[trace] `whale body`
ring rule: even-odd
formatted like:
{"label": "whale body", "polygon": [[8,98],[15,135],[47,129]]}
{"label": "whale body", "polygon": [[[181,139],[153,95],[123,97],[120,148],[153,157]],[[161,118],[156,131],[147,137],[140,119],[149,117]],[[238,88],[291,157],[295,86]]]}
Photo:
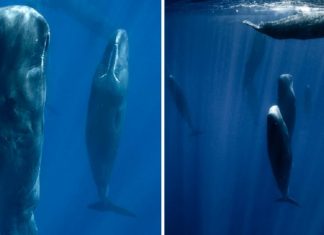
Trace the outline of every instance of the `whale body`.
{"label": "whale body", "polygon": [[34,213],[39,197],[39,176],[44,130],[45,83],[44,68],[46,54],[49,41],[49,27],[44,17],[33,9],[25,6],[12,6],[0,8],[0,114],[0,217],[0,234],[11,235],[37,235],[37,228],[34,217]]}
{"label": "whale body", "polygon": [[166,87],[168,88],[173,99],[177,109],[182,117],[187,123],[191,131],[191,135],[196,135],[201,134],[201,131],[197,130],[194,125],[192,119],[187,100],[180,86],[175,79],[173,75],[168,75],[165,82],[166,83]]}
{"label": "whale body", "polygon": [[288,202],[294,205],[298,206],[297,202],[289,196],[289,183],[292,164],[292,153],[290,145],[288,130],[281,114],[279,107],[277,105],[273,105],[269,110],[267,117],[267,139],[268,153],[271,165],[272,171],[276,181],[278,187],[283,197],[276,201]]}
{"label": "whale body", "polygon": [[90,208],[102,211],[112,211],[128,215],[132,215],[128,211],[113,204],[107,197],[108,189],[112,171],[117,154],[122,126],[123,118],[126,106],[126,95],[128,83],[128,39],[126,31],[122,30],[117,30],[108,44],[101,61],[94,76],[91,91],[88,107],[86,134],[86,141],[91,168],[94,180],[96,185],[99,198],[99,202],[90,205]]}
{"label": "whale body", "polygon": [[296,112],[296,106],[295,95],[293,87],[293,79],[292,75],[288,74],[281,74],[278,80],[278,105],[280,109],[283,118],[288,129],[290,140],[292,137],[295,124]]}
{"label": "whale body", "polygon": [[295,15],[290,16],[275,21],[263,22],[259,24],[255,24],[247,20],[244,20],[243,23],[250,26],[256,30],[273,38],[278,39],[299,39],[303,40],[310,39],[320,38],[324,37],[324,13],[316,13],[304,14],[300,13]]}

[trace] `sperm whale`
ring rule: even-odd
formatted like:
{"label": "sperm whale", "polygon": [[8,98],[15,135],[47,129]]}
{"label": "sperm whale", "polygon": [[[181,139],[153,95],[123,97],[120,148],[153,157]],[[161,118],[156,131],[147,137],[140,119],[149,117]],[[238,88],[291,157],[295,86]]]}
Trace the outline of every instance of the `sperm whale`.
{"label": "sperm whale", "polygon": [[290,176],[292,164],[292,154],[289,137],[288,130],[281,114],[279,107],[277,105],[273,105],[269,110],[267,117],[267,142],[269,159],[271,164],[273,174],[275,178],[278,187],[282,195],[282,196],[278,201],[290,203],[297,206],[299,205],[296,201],[289,196],[289,186]]}
{"label": "sperm whale", "polygon": [[117,30],[109,42],[107,46],[101,61],[94,76],[91,91],[88,107],[86,134],[86,140],[89,158],[93,176],[96,185],[99,198],[99,202],[90,205],[90,208],[102,211],[111,211],[130,216],[135,216],[124,208],[119,207],[112,203],[107,194],[112,171],[117,154],[122,127],[123,119],[126,106],[126,97],[128,82],[128,37],[125,30]]}
{"label": "sperm whale", "polygon": [[243,23],[248,25],[256,30],[273,38],[278,39],[299,39],[303,40],[310,39],[320,38],[324,37],[324,13],[320,13],[316,12],[317,13],[301,13],[286,17],[278,20],[266,22],[262,22],[258,24],[255,24],[247,20],[244,20]]}
{"label": "sperm whale", "polygon": [[0,91],[0,204],[0,234],[11,235],[37,235],[37,229],[34,214],[39,198],[39,177],[44,131],[44,112],[46,89],[46,84],[44,72],[45,62],[49,40],[49,27],[44,17],[32,8],[24,6],[12,6],[0,8]]}

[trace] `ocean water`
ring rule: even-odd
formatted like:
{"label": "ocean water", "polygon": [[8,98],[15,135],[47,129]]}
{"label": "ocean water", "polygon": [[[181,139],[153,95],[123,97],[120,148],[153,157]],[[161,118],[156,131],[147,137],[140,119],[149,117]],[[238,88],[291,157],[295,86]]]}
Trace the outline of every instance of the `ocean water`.
{"label": "ocean water", "polygon": [[[324,234],[323,218],[324,196],[323,188],[324,176],[323,170],[324,132],[323,59],[324,39],[306,40],[276,40],[258,33],[240,22],[247,19],[256,22],[281,18],[298,12],[315,10],[303,3],[294,4],[290,2],[253,4],[233,4],[226,0],[226,6],[211,1],[207,3],[179,3],[169,4],[166,9],[165,35],[166,59],[166,75],[172,74],[179,85],[186,99],[194,124],[202,133],[195,136],[191,135],[187,122],[180,113],[167,86],[165,91],[166,112],[165,119],[166,127],[165,148],[166,180],[166,234],[207,235],[303,235],[307,234],[318,235]],[[290,195],[299,202],[300,207],[274,201],[281,196],[273,177],[267,151],[266,132],[266,115],[271,105],[276,104],[278,81],[279,76],[285,73],[293,75],[296,100],[296,123],[292,140],[293,164],[290,181]]]}
{"label": "ocean water", "polygon": [[[160,151],[160,62],[160,3],[148,0],[132,1],[123,0],[103,1],[46,1],[59,6],[44,5],[39,1],[9,1],[1,1],[1,6],[20,4],[27,4],[35,7],[47,20],[50,26],[51,34],[46,73],[47,83],[47,95],[45,119],[45,136],[40,179],[41,183],[40,202],[36,211],[36,219],[40,235],[93,235],[106,234],[121,235],[130,234],[147,235],[160,234],[160,197]],[[113,172],[108,195],[114,203],[126,208],[136,214],[136,219],[109,212],[99,212],[88,209],[88,205],[98,200],[87,156],[85,141],[85,129],[88,100],[93,76],[98,65],[111,34],[118,28],[126,29],[129,39],[129,83],[127,99],[127,108],[116,162]]]}

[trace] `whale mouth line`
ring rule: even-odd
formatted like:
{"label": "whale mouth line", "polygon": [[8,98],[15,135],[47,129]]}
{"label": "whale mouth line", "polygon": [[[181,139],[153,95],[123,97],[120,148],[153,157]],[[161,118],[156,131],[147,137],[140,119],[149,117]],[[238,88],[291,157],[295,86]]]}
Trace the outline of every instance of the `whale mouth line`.
{"label": "whale mouth line", "polygon": [[[112,76],[115,82],[116,81],[118,83],[120,83],[121,82],[119,78],[118,80],[118,77],[117,77],[115,72],[113,70],[112,75]],[[99,75],[99,79],[106,79],[104,78],[108,77],[108,73],[106,73],[102,74],[100,77]]]}
{"label": "whale mouth line", "polygon": [[105,78],[107,75],[107,73],[105,73],[98,78],[102,79]]}
{"label": "whale mouth line", "polygon": [[112,83],[118,86],[122,84],[127,84],[128,70],[128,39],[126,31],[122,30],[118,30],[112,37],[108,43],[105,50],[103,58],[101,63],[101,67],[97,71],[97,79],[101,80],[101,82],[105,82]]}
{"label": "whale mouth line", "polygon": [[119,83],[121,82],[118,78],[115,73],[115,70],[113,73],[113,77],[116,82]]}

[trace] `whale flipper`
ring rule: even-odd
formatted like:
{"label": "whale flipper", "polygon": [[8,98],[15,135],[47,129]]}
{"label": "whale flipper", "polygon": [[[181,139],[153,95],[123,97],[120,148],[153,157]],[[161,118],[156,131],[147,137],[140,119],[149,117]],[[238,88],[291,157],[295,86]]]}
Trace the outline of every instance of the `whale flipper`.
{"label": "whale flipper", "polygon": [[89,205],[88,207],[91,209],[99,211],[106,212],[110,211],[115,213],[118,214],[130,217],[136,217],[136,215],[130,211],[117,205],[112,202],[107,198],[103,201],[96,202],[94,203]]}
{"label": "whale flipper", "polygon": [[284,197],[279,198],[275,201],[280,202],[286,202],[298,207],[300,207],[299,203],[294,199],[288,196],[284,196]]}

